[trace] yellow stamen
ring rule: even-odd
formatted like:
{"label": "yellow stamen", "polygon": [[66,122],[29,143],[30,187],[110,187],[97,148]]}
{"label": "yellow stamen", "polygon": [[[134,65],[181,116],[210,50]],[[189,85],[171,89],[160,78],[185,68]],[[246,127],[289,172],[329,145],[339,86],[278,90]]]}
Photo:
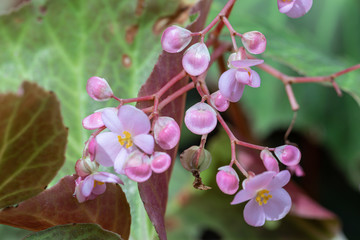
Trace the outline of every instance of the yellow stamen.
{"label": "yellow stamen", "polygon": [[270,195],[268,190],[264,189],[264,190],[259,191],[256,196],[255,199],[257,203],[261,206],[264,204],[267,204],[268,200],[273,197],[271,196],[273,195]]}
{"label": "yellow stamen", "polygon": [[94,182],[94,187],[95,189],[96,185],[103,185],[104,183],[105,182],[101,182],[96,180]]}
{"label": "yellow stamen", "polygon": [[133,145],[133,141],[132,140],[131,135],[128,131],[124,131],[123,134],[126,136],[124,137],[120,136],[119,134],[118,139],[118,140],[121,145],[125,145],[126,143],[126,146],[124,147],[128,148],[132,146]]}

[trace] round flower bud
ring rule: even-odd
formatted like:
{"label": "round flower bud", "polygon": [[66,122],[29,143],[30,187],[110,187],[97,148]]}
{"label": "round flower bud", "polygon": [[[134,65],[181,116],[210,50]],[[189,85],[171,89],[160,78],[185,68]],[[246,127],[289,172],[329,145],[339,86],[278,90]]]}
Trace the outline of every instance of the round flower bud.
{"label": "round flower bud", "polygon": [[252,32],[247,32],[242,35],[241,39],[244,46],[247,50],[248,51],[253,54],[260,54],[264,52],[266,48],[266,40],[265,36],[261,33],[257,31],[250,31]]}
{"label": "round flower bud", "polygon": [[94,130],[104,126],[104,124],[101,117],[101,112],[96,112],[84,118],[82,122],[83,127],[88,130]]}
{"label": "round flower bud", "polygon": [[151,169],[156,173],[160,173],[164,172],[170,167],[171,163],[171,158],[167,153],[163,152],[155,152],[151,157]]}
{"label": "round flower bud", "polygon": [[173,25],[175,26],[168,27],[163,33],[161,40],[162,47],[164,51],[171,53],[176,53],[180,52],[190,43],[192,38],[191,33],[189,30],[180,27]]}
{"label": "round flower bud", "polygon": [[196,134],[201,135],[207,134],[214,130],[217,124],[216,112],[215,111],[211,106],[205,103],[199,103],[195,104],[186,111],[185,118],[184,120],[185,124],[190,131]]}
{"label": "round flower bud", "polygon": [[265,149],[263,150],[262,150],[260,154],[260,158],[262,159],[264,165],[268,172],[269,171],[273,171],[278,173],[279,171],[279,165],[277,160],[276,159],[269,150]]}
{"label": "round flower bud", "polygon": [[198,76],[205,72],[210,62],[210,55],[208,49],[204,43],[197,43],[188,48],[188,49],[185,53],[182,59],[182,63],[183,67],[187,73],[193,76]]}
{"label": "round flower bud", "polygon": [[125,174],[128,178],[134,181],[139,182],[143,182],[149,179],[152,173],[151,165],[150,164],[150,160],[148,156],[138,150],[133,151],[135,152],[130,153],[130,154],[127,159],[125,169],[124,167]]}
{"label": "round flower bud", "polygon": [[89,175],[94,172],[96,172],[98,168],[98,164],[94,161],[91,161],[89,157],[85,157],[87,158],[77,160],[75,167],[76,174],[81,177],[85,177]]}
{"label": "round flower bud", "polygon": [[167,150],[174,148],[178,143],[180,138],[180,130],[179,126],[176,121],[172,118],[168,117],[159,117],[155,123],[154,130],[154,137],[156,142],[162,149]]}
{"label": "round flower bud", "polygon": [[225,167],[221,167],[218,169],[219,171],[216,176],[216,180],[218,187],[219,185],[220,190],[226,194],[232,195],[233,194],[238,190],[239,186],[239,178],[237,174],[233,168],[229,166],[223,166]]}
{"label": "round flower bud", "polygon": [[290,145],[284,145],[282,146],[276,147],[274,152],[277,157],[280,161],[282,163],[287,166],[293,166],[297,165],[300,161],[301,157],[301,153],[299,149],[297,147]]}
{"label": "round flower bud", "polygon": [[210,152],[205,149],[202,149],[202,150],[199,157],[198,163],[196,165],[196,159],[198,155],[198,151],[201,149],[197,146],[192,146],[184,151],[180,156],[180,161],[183,167],[187,170],[191,172],[192,171],[197,170],[201,172],[205,170],[210,166],[212,158]]}
{"label": "round flower bud", "polygon": [[106,80],[102,78],[98,77],[95,76],[88,79],[86,87],[87,92],[91,98],[97,101],[105,101],[109,99],[113,96],[113,94],[112,90]]}
{"label": "round flower bud", "polygon": [[210,99],[211,104],[215,107],[218,111],[223,112],[227,110],[229,106],[229,102],[227,98],[226,98],[221,94],[219,90],[211,94]]}

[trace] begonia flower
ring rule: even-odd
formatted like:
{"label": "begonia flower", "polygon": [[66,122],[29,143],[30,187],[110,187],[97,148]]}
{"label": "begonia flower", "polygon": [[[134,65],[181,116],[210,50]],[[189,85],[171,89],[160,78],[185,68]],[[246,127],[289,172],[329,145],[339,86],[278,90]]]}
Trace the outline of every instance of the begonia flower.
{"label": "begonia flower", "polygon": [[313,2],[313,0],[279,0],[277,1],[279,10],[281,13],[285,13],[288,16],[292,18],[298,18],[304,15],[311,9]]}
{"label": "begonia flower", "polygon": [[105,109],[109,109],[112,110],[117,113],[118,109],[114,108],[104,108],[104,109],[100,109],[89,115],[82,120],[82,124],[85,129],[90,130],[94,130],[104,126],[101,115],[102,115],[102,111],[106,110]]}
{"label": "begonia flower", "polygon": [[182,64],[185,71],[189,74],[193,76],[198,76],[205,72],[209,65],[210,61],[210,54],[208,49],[205,43],[195,43],[195,44],[188,48],[185,53],[182,59]]}
{"label": "begonia flower", "polygon": [[176,121],[172,118],[168,117],[159,117],[156,121],[154,125],[154,137],[156,142],[161,148],[165,150],[169,150],[175,147],[178,143],[180,139],[180,128]]}
{"label": "begonia flower", "polygon": [[221,191],[225,193],[226,194],[232,195],[233,194],[238,190],[239,186],[239,178],[236,172],[232,167],[228,166],[223,166],[218,169],[219,171],[216,176],[216,180],[217,184]]}
{"label": "begonia flower", "polygon": [[296,147],[292,145],[283,145],[275,148],[274,152],[277,157],[280,161],[282,163],[287,166],[294,166],[298,164],[300,162],[301,158],[301,154],[300,150]]}
{"label": "begonia flower", "polygon": [[[250,69],[250,67],[263,63],[263,60],[257,59],[245,59],[239,60],[229,61],[230,69],[224,72],[220,77],[218,85],[220,93],[230,101],[235,102],[239,101],[242,96],[246,84],[251,87],[256,88],[260,86],[260,77],[256,71]],[[231,58],[235,55],[232,55]]]}
{"label": "begonia flower", "polygon": [[163,32],[161,39],[161,42],[163,50],[170,53],[176,53],[180,52],[191,42],[192,36],[190,31],[184,28],[177,26],[174,25],[169,27]]}
{"label": "begonia flower", "polygon": [[75,180],[75,190],[74,194],[80,203],[84,202],[85,201],[94,199],[99,195],[103,194],[106,190],[106,184],[104,183],[114,183],[123,184],[123,183],[120,178],[119,179],[116,175],[106,172],[96,172],[89,175],[84,178],[80,177]]}
{"label": "begonia flower", "polygon": [[187,127],[191,132],[196,134],[201,135],[207,134],[214,130],[217,124],[217,119],[215,110],[209,105],[205,103],[199,102],[194,105],[187,110],[185,114],[184,122]]}
{"label": "begonia flower", "polygon": [[146,114],[142,111],[131,105],[125,105],[120,108],[117,114],[113,111],[106,109],[102,112],[102,119],[105,125],[110,131],[99,134],[96,138],[97,143],[95,160],[100,164],[106,167],[114,166],[115,171],[120,174],[123,174],[123,167],[127,158],[130,153],[138,148],[148,154],[152,154],[154,149],[154,138],[149,133],[151,127],[150,122]]}
{"label": "begonia flower", "polygon": [[243,213],[246,223],[252,226],[258,227],[264,225],[265,221],[273,221],[281,219],[287,215],[290,210],[292,201],[289,195],[282,187],[288,183],[291,175],[286,169],[278,173],[271,171],[267,171],[243,181],[243,189],[236,194],[231,204],[238,204],[250,200],[246,205]]}
{"label": "begonia flower", "polygon": [[88,79],[86,87],[87,92],[91,98],[92,98],[97,101],[104,101],[108,100],[113,96],[113,92],[111,88],[106,80],[102,78],[94,76]]}

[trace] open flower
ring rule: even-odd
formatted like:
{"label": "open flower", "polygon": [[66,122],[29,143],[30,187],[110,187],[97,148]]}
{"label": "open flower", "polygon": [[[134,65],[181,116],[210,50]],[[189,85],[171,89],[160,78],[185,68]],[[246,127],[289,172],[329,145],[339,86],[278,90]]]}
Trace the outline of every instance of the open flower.
{"label": "open flower", "polygon": [[106,184],[104,183],[114,183],[123,184],[123,183],[120,178],[113,174],[105,172],[96,172],[89,175],[84,178],[80,177],[75,180],[75,190],[74,194],[77,198],[80,203],[84,202],[85,201],[94,199],[99,195],[103,194],[106,190]]}
{"label": "open flower", "polygon": [[138,148],[148,154],[152,154],[154,149],[154,140],[153,136],[149,134],[150,128],[150,122],[146,114],[139,109],[130,105],[125,105],[120,108],[117,114],[113,111],[106,109],[102,112],[102,119],[105,126],[111,131],[99,134],[96,138],[97,143],[95,160],[100,164],[106,167],[114,166],[116,172],[122,174],[123,174],[123,167],[127,158],[130,153]]}
{"label": "open flower", "polygon": [[288,183],[290,179],[290,173],[286,169],[278,173],[271,171],[267,171],[243,181],[243,189],[236,194],[231,204],[238,204],[250,200],[246,205],[244,209],[244,219],[249,225],[257,227],[265,224],[265,220],[272,221],[282,219],[289,211],[291,207],[291,199],[289,195],[282,187]]}
{"label": "open flower", "polygon": [[231,102],[235,102],[239,101],[242,96],[246,84],[251,87],[256,88],[260,86],[260,78],[257,72],[249,68],[262,63],[263,63],[263,60],[257,59],[249,59],[237,60],[242,57],[236,53],[229,56],[229,65],[230,69],[224,72],[220,77],[218,85],[220,93]]}
{"label": "open flower", "polygon": [[280,12],[283,13],[292,18],[298,18],[304,15],[311,9],[313,2],[313,0],[278,0],[278,7]]}

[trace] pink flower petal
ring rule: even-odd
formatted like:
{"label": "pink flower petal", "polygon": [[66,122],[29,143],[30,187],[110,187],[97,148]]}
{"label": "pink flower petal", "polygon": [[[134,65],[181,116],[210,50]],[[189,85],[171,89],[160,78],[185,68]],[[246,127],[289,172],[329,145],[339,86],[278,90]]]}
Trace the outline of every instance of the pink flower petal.
{"label": "pink flower petal", "polygon": [[246,201],[252,198],[256,195],[256,191],[252,192],[244,190],[240,190],[235,196],[232,202],[231,203],[232,205],[241,203]]}
{"label": "pink flower petal", "polygon": [[154,150],[154,139],[152,135],[148,134],[140,134],[135,136],[134,135],[133,140],[134,144],[146,153],[148,154],[152,154]]}
{"label": "pink flower petal", "polygon": [[121,107],[120,108],[118,112],[118,116],[123,126],[125,131],[127,131],[132,134],[133,137],[139,134],[147,134],[150,130],[150,122],[146,114],[141,110],[133,106],[129,105],[125,105]]}
{"label": "pink flower petal", "polygon": [[246,205],[244,209],[243,215],[244,215],[245,222],[252,226],[257,227],[264,225],[265,221],[265,214],[263,208],[253,199],[251,199]]}
{"label": "pink flower petal", "polygon": [[287,184],[290,180],[291,176],[290,172],[288,170],[284,170],[275,175],[275,176],[272,180],[268,185],[266,188],[266,189],[270,191],[275,190],[281,188]]}
{"label": "pink flower petal", "polygon": [[221,94],[231,102],[235,102],[239,101],[242,96],[244,89],[245,85],[240,83],[236,80],[235,75],[237,70],[235,69],[230,69],[226,71],[225,71],[220,77],[218,85],[220,90]]}
{"label": "pink flower petal", "polygon": [[163,152],[155,152],[152,157],[151,160],[151,169],[156,173],[160,173],[164,172],[170,167],[171,163],[171,158],[167,153]]}
{"label": "pink flower petal", "polygon": [[100,164],[106,167],[110,167],[113,166],[115,159],[119,153],[122,148],[118,140],[117,134],[110,132],[106,132],[99,134],[96,138],[97,145],[96,148],[96,153],[95,160]]}
{"label": "pink flower petal", "polygon": [[272,221],[282,219],[290,210],[292,201],[290,195],[283,189],[282,188],[269,192],[269,194],[273,197],[269,199],[267,203],[262,205],[262,206],[264,210],[266,220],[270,220]]}
{"label": "pink flower petal", "polygon": [[94,130],[104,126],[104,124],[101,117],[102,113],[100,112],[96,112],[84,118],[82,122],[83,127],[88,130]]}
{"label": "pink flower petal", "polygon": [[252,78],[251,76],[250,81],[248,85],[251,87],[256,88],[260,87],[261,81],[259,74],[256,71],[252,70],[251,71]]}
{"label": "pink flower petal", "polygon": [[94,180],[93,175],[90,175],[84,179],[83,184],[81,190],[82,194],[86,197],[89,197],[94,187]]}
{"label": "pink flower petal", "polygon": [[139,182],[143,182],[149,179],[152,174],[151,166],[147,163],[142,163],[144,164],[134,167],[126,167],[125,169],[125,173],[128,178],[134,181]]}
{"label": "pink flower petal", "polygon": [[286,15],[292,18],[298,18],[304,15],[311,9],[313,2],[312,0],[294,0],[294,4],[292,8],[287,12],[286,11]]}
{"label": "pink flower petal", "polygon": [[95,184],[97,185],[93,188],[92,193],[92,194],[96,195],[100,195],[104,193],[106,190],[106,183],[102,184]]}
{"label": "pink flower petal", "polygon": [[238,68],[242,68],[249,67],[261,64],[265,61],[261,59],[243,59],[245,60],[240,60],[232,61],[231,63],[234,67]]}
{"label": "pink flower petal", "polygon": [[116,158],[114,162],[114,169],[116,173],[121,174],[125,174],[124,169],[124,167],[126,163],[126,161],[130,152],[126,148],[122,148]]}
{"label": "pink flower petal", "polygon": [[288,1],[280,0],[276,1],[278,2],[278,7],[280,12],[282,13],[286,13],[290,11],[293,7],[296,0]]}
{"label": "pink flower petal", "polygon": [[211,106],[205,103],[199,103],[195,104],[186,111],[184,121],[186,126],[191,132],[196,134],[201,135],[207,134],[214,130],[217,124],[216,112],[215,111]]}
{"label": "pink flower petal", "polygon": [[123,184],[122,180],[117,176],[113,174],[106,172],[99,172],[94,174],[94,179],[100,182],[107,183],[105,182],[112,183],[119,183]]}
{"label": "pink flower petal", "polygon": [[205,72],[208,67],[210,60],[210,55],[207,47],[206,44],[202,43],[195,43],[195,44],[189,47],[185,53],[182,60],[182,64],[185,71],[189,74],[193,76],[198,76]]}
{"label": "pink flower petal", "polygon": [[110,108],[106,108],[108,109],[105,109],[101,112],[102,120],[104,124],[110,131],[119,135],[123,133],[123,127],[117,115],[116,110]]}
{"label": "pink flower petal", "polygon": [[265,189],[267,186],[271,181],[273,177],[276,173],[271,171],[267,171],[253,177],[247,180],[246,181],[243,187],[244,187],[245,190],[254,191]]}

